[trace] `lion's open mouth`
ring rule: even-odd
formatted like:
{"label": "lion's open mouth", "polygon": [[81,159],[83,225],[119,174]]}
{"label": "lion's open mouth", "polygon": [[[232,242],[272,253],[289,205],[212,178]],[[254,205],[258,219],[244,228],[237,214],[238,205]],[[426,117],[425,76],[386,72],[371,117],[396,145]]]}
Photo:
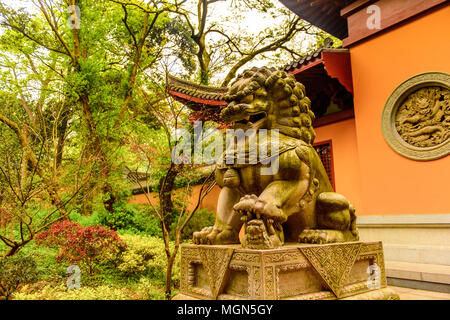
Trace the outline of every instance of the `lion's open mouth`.
{"label": "lion's open mouth", "polygon": [[221,115],[222,121],[238,124],[250,125],[255,123],[261,120],[266,117],[266,113],[264,108],[260,106],[256,107],[250,104],[241,103],[239,104],[230,103],[226,108],[222,110]]}
{"label": "lion's open mouth", "polygon": [[251,125],[265,118],[266,116],[265,112],[259,112],[261,113],[254,114],[249,116],[244,119],[237,121],[235,121],[235,123],[249,125]]}

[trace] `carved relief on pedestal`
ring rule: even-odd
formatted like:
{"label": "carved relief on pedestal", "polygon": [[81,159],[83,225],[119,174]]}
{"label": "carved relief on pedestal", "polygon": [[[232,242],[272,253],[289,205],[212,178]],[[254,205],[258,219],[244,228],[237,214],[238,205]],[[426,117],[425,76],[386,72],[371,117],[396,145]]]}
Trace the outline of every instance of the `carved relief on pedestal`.
{"label": "carved relief on pedestal", "polygon": [[264,272],[265,270],[265,280],[264,278],[265,284],[265,297],[263,297],[267,300],[274,300],[275,298],[275,288],[274,267],[272,266],[266,266]]}
{"label": "carved relief on pedestal", "polygon": [[233,254],[234,250],[233,248],[225,248],[225,249],[213,247],[202,247],[199,251],[202,263],[206,270],[209,277],[209,281],[211,293],[213,298],[216,299],[221,290],[225,284],[224,282],[230,261]]}
{"label": "carved relief on pedestal", "polygon": [[[196,245],[182,245],[182,264],[181,295],[177,298],[212,299],[226,300],[239,299],[340,299],[348,297],[373,298],[399,298],[394,292],[387,290],[386,278],[383,253],[381,242],[349,242],[332,244],[294,245],[290,244],[281,248],[268,250],[251,250],[231,245],[214,246]],[[366,295],[372,291],[379,292],[379,296]],[[376,272],[372,275],[367,272],[373,270],[376,266]]]}
{"label": "carved relief on pedestal", "polygon": [[450,74],[438,72],[430,72],[417,75],[409,79],[396,88],[387,101],[382,114],[382,127],[384,136],[389,145],[398,153],[408,158],[416,160],[431,160],[444,157],[450,153]]}
{"label": "carved relief on pedestal", "polygon": [[328,286],[339,299],[341,296],[341,292],[348,278],[349,274],[360,251],[361,243],[359,242],[355,242],[351,243],[347,243],[336,246],[335,245],[325,246],[308,247],[300,248],[300,250],[314,267]]}
{"label": "carved relief on pedestal", "polygon": [[260,267],[252,267],[252,275],[251,280],[253,281],[251,284],[252,288],[250,294],[251,292],[251,297],[253,297],[258,298],[262,296],[262,288],[261,269]]}

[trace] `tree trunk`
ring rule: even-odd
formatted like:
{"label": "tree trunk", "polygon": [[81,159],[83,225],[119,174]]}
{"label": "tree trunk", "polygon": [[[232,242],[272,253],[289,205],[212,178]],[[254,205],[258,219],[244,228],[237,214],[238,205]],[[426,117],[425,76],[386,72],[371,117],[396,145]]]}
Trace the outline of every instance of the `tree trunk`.
{"label": "tree trunk", "polygon": [[81,214],[85,216],[91,215],[92,213],[92,206],[94,191],[96,184],[95,182],[91,181],[90,182],[81,187],[77,199],[77,203],[81,208]]}
{"label": "tree trunk", "polygon": [[[85,125],[88,129],[89,135],[88,141],[90,141],[90,145],[88,147],[89,153],[90,155],[94,154],[99,161],[100,175],[103,180],[102,183],[102,190],[105,194],[107,193],[111,194],[109,198],[104,200],[104,206],[109,212],[113,212],[113,207],[115,203],[116,199],[113,189],[111,185],[107,180],[111,172],[111,168],[96,131],[96,127],[94,121],[91,111],[88,97],[85,95],[81,97]],[[94,184],[89,191],[91,194],[94,187],[98,184]]]}
{"label": "tree trunk", "polygon": [[58,137],[56,149],[56,168],[60,167],[62,163],[63,153],[65,142],[65,140],[67,129],[69,118],[68,113],[70,112],[63,112],[63,117],[61,121],[60,125],[58,125]]}
{"label": "tree trunk", "polygon": [[4,257],[12,256],[17,253],[20,249],[20,246],[16,245],[18,246],[10,247],[8,250],[4,255]]}
{"label": "tree trunk", "polygon": [[172,271],[178,249],[178,246],[175,246],[174,250],[172,253],[168,258],[168,263],[166,272],[165,291],[166,299],[170,299],[172,291]]}
{"label": "tree trunk", "polygon": [[12,256],[16,254],[29,242],[33,239],[33,236],[31,236],[31,238],[20,243],[15,244],[14,246],[9,248],[8,251],[2,256],[5,257]]}
{"label": "tree trunk", "polygon": [[179,171],[179,168],[172,164],[172,168],[168,171],[167,175],[160,179],[160,186],[159,199],[161,211],[163,212],[164,220],[165,225],[169,233],[171,225],[174,220],[175,212],[175,208],[172,199],[172,191],[174,190],[175,180],[177,175]]}

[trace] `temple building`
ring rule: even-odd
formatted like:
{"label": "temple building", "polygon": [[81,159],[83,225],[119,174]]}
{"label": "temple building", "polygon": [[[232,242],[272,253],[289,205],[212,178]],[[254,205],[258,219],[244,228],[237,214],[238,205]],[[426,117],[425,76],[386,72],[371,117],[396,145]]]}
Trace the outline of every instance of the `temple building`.
{"label": "temple building", "polygon": [[[336,49],[329,40],[320,49],[282,68],[295,76],[297,80],[305,85],[316,119],[313,124],[316,135],[314,145],[320,156],[336,192],[344,195],[356,206],[357,224],[362,241],[383,240],[388,284],[450,293],[450,152],[450,44],[447,35],[450,17],[450,7],[445,0],[334,0],[279,0],[287,7],[303,19],[342,40],[342,46]],[[170,95],[199,112],[225,105],[223,98],[226,88],[211,91],[209,87],[197,85],[169,76],[166,87]]]}
{"label": "temple building", "polygon": [[384,0],[334,1],[280,0],[283,4],[303,19],[342,40],[342,49],[325,48],[287,66],[285,70],[295,75],[306,87],[318,119],[315,125],[316,145],[329,144],[331,152],[331,168],[336,191],[347,196],[357,208],[357,221],[362,240],[383,240],[388,282],[395,285],[450,292],[450,156],[450,59],[450,43],[446,41],[450,11],[447,0]]}

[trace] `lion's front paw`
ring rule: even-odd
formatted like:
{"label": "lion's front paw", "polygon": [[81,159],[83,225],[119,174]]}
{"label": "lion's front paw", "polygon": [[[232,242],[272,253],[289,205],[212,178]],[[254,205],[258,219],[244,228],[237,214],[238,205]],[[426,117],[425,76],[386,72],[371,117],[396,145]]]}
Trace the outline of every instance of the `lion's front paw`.
{"label": "lion's front paw", "polygon": [[226,228],[223,230],[213,226],[203,228],[202,231],[194,232],[193,237],[193,242],[196,244],[206,244],[210,245],[217,244],[234,244],[239,243],[239,239],[237,234],[231,228]]}
{"label": "lion's front paw", "polygon": [[272,203],[266,201],[259,198],[255,195],[246,195],[241,198],[239,202],[233,207],[234,211],[241,215],[242,215],[244,221],[248,221],[254,219],[260,219],[262,215],[266,218],[271,219],[281,223],[287,220],[282,210]]}
{"label": "lion's front paw", "polygon": [[345,238],[343,232],[338,230],[314,229],[305,229],[299,236],[298,242],[303,243],[309,243],[322,244],[340,242],[344,242]]}

